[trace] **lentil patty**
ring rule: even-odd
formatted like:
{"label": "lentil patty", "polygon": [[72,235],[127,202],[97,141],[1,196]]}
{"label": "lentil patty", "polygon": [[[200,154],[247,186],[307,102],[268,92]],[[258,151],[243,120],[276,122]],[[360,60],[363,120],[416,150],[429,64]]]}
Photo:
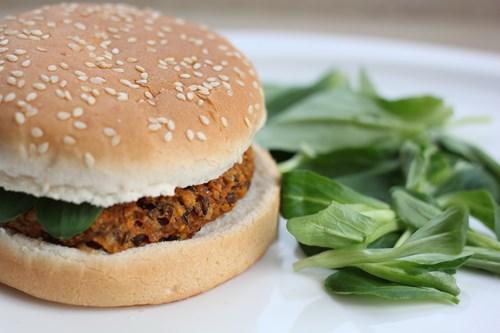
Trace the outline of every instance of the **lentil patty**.
{"label": "lentil patty", "polygon": [[32,210],[8,223],[7,227],[30,237],[43,239],[50,242],[84,250],[95,249],[101,249],[109,253],[116,253],[130,248],[163,241],[190,239],[204,225],[214,220],[234,207],[237,201],[243,197],[249,189],[254,169],[253,153],[250,148],[244,153],[242,162],[235,165],[218,178],[207,183],[183,188],[177,188],[173,196],[146,197],[132,203],[118,204],[103,210],[101,214],[96,221],[87,231],[68,240],[58,240],[53,238],[45,232],[37,221],[36,212]]}

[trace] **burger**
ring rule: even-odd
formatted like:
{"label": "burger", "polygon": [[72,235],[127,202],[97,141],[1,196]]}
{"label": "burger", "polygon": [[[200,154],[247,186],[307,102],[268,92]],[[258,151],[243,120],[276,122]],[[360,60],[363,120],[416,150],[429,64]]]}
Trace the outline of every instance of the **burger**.
{"label": "burger", "polygon": [[224,38],[204,27],[152,11],[121,5],[63,4],[44,7],[4,19],[0,24],[0,282],[41,299],[74,305],[102,307],[165,303],[190,297],[212,288],[244,271],[263,255],[276,236],[279,196],[278,172],[269,154],[251,142],[266,118],[263,91],[253,67],[243,54]]}

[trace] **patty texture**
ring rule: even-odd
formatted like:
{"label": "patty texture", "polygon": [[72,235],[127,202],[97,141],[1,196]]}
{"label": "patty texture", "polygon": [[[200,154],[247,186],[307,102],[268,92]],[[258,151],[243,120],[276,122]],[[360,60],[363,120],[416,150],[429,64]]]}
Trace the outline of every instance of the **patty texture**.
{"label": "patty texture", "polygon": [[109,253],[116,253],[130,248],[163,241],[181,240],[190,238],[206,224],[216,219],[223,214],[229,212],[247,192],[250,186],[254,168],[253,153],[250,148],[243,155],[242,162],[235,165],[218,178],[201,185],[196,185],[185,188],[177,188],[174,196],[144,197],[135,202],[115,205],[105,209],[91,227],[83,233],[67,240],[61,240],[55,239],[45,232],[37,220],[36,212],[32,210],[5,225],[6,227],[33,238],[41,238],[49,242],[84,250],[101,249]]}

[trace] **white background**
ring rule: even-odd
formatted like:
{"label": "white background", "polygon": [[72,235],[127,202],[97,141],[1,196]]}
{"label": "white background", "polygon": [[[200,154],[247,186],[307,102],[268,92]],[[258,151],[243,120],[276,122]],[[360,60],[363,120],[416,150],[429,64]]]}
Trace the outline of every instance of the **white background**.
{"label": "white background", "polygon": [[[199,332],[403,332],[495,332],[500,326],[498,311],[500,291],[500,278],[476,272],[458,272],[458,282],[462,290],[461,302],[458,306],[430,303],[393,303],[364,298],[331,297],[322,290],[322,281],[328,273],[324,271],[293,273],[290,267],[299,254],[295,242],[284,230],[282,221],[279,238],[264,258],[244,274],[205,294],[180,302],[159,306],[149,306],[121,309],[87,309],[57,305],[37,300],[0,285],[0,332],[86,332],[144,332],[148,331]],[[343,37],[331,37],[261,33],[226,33],[253,60],[264,79],[286,82],[308,82],[328,68],[339,68],[354,74],[361,65],[368,69],[381,91],[389,96],[430,92],[446,98],[455,108],[457,117],[468,115],[491,115],[494,121],[488,125],[470,126],[456,129],[468,139],[477,143],[499,158],[500,153],[500,58],[489,55],[428,46]]]}

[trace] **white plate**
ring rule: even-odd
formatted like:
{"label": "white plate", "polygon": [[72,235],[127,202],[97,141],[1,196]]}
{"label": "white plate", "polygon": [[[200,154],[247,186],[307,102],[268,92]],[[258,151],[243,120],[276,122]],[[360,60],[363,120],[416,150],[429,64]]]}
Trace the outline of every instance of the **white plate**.
{"label": "white plate", "polygon": [[[295,242],[285,231],[282,224],[279,238],[264,258],[244,274],[211,291],[187,300],[167,305],[105,310],[76,308],[39,301],[0,285],[0,332],[84,332],[145,332],[149,331],[202,332],[388,332],[492,332],[500,326],[498,311],[500,292],[500,279],[485,274],[470,272],[458,272],[458,282],[462,290],[461,303],[457,306],[430,303],[392,304],[371,300],[329,296],[322,289],[323,273],[293,273],[290,267],[298,255]],[[367,68],[382,91],[389,96],[429,92],[445,97],[454,107],[458,116],[473,115],[491,115],[495,121],[488,125],[463,127],[458,130],[469,139],[480,144],[496,156],[500,158],[500,58],[495,56],[445,48],[382,40],[259,32],[227,32],[228,36],[255,62],[263,79],[287,82],[301,82],[311,80],[328,68],[338,68],[354,74],[361,65]]]}

